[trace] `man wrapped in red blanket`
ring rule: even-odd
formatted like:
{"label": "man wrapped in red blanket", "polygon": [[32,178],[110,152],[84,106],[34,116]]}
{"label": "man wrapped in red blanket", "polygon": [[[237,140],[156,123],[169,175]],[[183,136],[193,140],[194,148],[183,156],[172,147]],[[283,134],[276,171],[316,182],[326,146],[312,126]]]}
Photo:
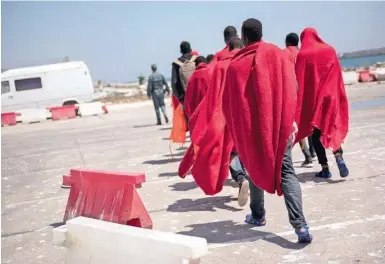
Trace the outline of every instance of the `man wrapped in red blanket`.
{"label": "man wrapped in red blanket", "polygon": [[[214,67],[209,88],[205,97],[202,102],[192,116],[189,123],[191,134],[191,139],[194,150],[193,154],[188,151],[183,160],[188,160],[188,155],[194,155],[194,161],[192,167],[191,172],[197,184],[206,194],[213,195],[221,191],[228,176],[230,161],[230,155],[233,148],[233,144],[230,135],[226,126],[222,110],[222,103],[223,87],[227,68],[233,56],[244,46],[240,39],[235,37],[229,42],[229,52],[220,59]],[[249,184],[246,178],[242,167],[236,164],[230,167],[232,178],[239,184],[240,188],[238,195],[238,202],[242,207],[247,203],[248,199]],[[185,161],[182,161],[179,172],[182,176],[186,171],[184,167]],[[234,159],[233,162],[237,163],[237,158],[235,152],[231,155]]]}
{"label": "man wrapped in red blanket", "polygon": [[270,193],[284,194],[284,199],[289,215],[289,220],[298,236],[299,242],[308,243],[312,240],[303,212],[301,189],[292,164],[291,155],[292,140],[290,138],[293,123],[296,104],[296,83],[294,69],[287,56],[276,46],[262,41],[262,23],[256,19],[247,19],[242,26],[242,39],[246,47],[234,56],[228,68],[223,93],[223,111],[227,125],[241,160],[250,178],[250,205],[252,213],[246,216],[246,223],[262,226],[266,224],[264,204],[264,190]]}
{"label": "man wrapped in red blanket", "polygon": [[297,57],[295,68],[298,85],[298,97],[295,118],[298,128],[298,132],[295,143],[307,136],[312,135],[312,140],[318,160],[323,169],[315,176],[323,178],[330,178],[332,175],[329,169],[325,149],[331,149],[334,153],[341,177],[348,177],[349,171],[342,157],[342,151],[341,146],[348,132],[349,115],[348,110],[348,102],[343,81],[341,68],[335,49],[321,40],[314,28],[306,28],[301,34],[301,48]]}

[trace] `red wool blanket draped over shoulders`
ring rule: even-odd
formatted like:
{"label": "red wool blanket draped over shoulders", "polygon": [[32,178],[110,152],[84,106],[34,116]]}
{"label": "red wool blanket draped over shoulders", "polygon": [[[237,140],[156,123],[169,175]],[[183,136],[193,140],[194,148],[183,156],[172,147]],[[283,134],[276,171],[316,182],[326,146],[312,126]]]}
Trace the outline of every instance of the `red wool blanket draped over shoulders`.
{"label": "red wool blanket draped over shoulders", "polygon": [[227,124],[240,158],[244,165],[252,181],[260,188],[270,193],[275,193],[277,190],[278,195],[282,195],[281,182],[281,170],[283,158],[292,129],[296,102],[296,84],[294,68],[281,49],[274,45],[260,41],[250,45],[237,53],[228,67],[223,97],[223,111]]}
{"label": "red wool blanket draped over shoulders", "polygon": [[[229,132],[227,128],[222,110],[222,103],[223,87],[226,75],[226,71],[231,59],[239,50],[234,50],[224,55],[221,60],[217,62],[213,70],[210,85],[206,95],[201,103],[193,115],[189,122],[191,129],[192,152],[187,152],[179,167],[180,176],[186,173],[186,163],[192,166],[191,172],[198,186],[208,195],[213,195],[221,191],[228,176],[229,171],[230,155],[233,145]],[[193,162],[186,162],[192,159],[191,155],[195,156]]]}
{"label": "red wool blanket draped over shoulders", "polygon": [[200,63],[197,67],[193,73],[190,78],[186,89],[186,93],[184,101],[185,112],[188,118],[190,118],[204,97],[207,91],[210,81],[212,70],[210,66],[204,63]]}
{"label": "red wool blanket draped over shoulders", "polygon": [[216,53],[211,63],[215,63],[222,60],[224,58],[230,53],[229,49],[229,45],[227,43],[226,46],[221,50]]}
{"label": "red wool blanket draped over shoulders", "polygon": [[295,142],[312,134],[313,128],[318,128],[321,132],[321,136],[320,140],[324,147],[333,151],[338,150],[346,136],[348,131],[349,114],[348,111],[348,100],[346,94],[342,76],[342,70],[335,50],[329,45],[323,42],[318,35],[315,29],[307,28],[301,34],[301,48],[297,58],[295,68],[298,84],[298,98],[295,119],[298,127],[298,131]]}
{"label": "red wool blanket draped over shoulders", "polygon": [[296,60],[296,58],[299,52],[298,48],[294,46],[290,46],[284,49],[283,50],[283,51],[288,57],[290,61],[293,65],[294,67]]}

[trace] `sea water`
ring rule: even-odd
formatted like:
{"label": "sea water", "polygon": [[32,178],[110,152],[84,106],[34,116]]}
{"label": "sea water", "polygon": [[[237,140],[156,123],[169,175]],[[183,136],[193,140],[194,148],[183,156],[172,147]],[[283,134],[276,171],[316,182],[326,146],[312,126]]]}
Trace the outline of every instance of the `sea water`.
{"label": "sea water", "polygon": [[364,67],[368,66],[371,66],[377,63],[378,62],[385,62],[385,55],[380,55],[376,56],[360,57],[356,58],[342,59],[340,60],[342,68],[347,68],[358,67],[362,66]]}

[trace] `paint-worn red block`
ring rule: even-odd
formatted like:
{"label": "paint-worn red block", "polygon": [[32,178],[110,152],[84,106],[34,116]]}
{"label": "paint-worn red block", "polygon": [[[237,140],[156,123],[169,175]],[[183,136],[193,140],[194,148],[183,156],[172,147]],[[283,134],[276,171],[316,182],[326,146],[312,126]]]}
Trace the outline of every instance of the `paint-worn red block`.
{"label": "paint-worn red block", "polygon": [[73,118],[77,117],[76,116],[75,105],[65,105],[67,106],[51,107],[49,109],[52,114],[52,120],[63,120]]}
{"label": "paint-worn red block", "polygon": [[136,189],[139,186],[145,181],[145,174],[127,174],[88,170],[74,169],[70,171],[70,178],[69,180],[71,188],[64,217],[64,221],[80,216],[92,218],[126,225],[152,229],[152,221]]}
{"label": "paint-worn red block", "polygon": [[1,116],[1,124],[2,126],[7,125],[15,125],[17,124],[16,117],[17,114],[14,112],[9,112],[7,113],[2,113]]}

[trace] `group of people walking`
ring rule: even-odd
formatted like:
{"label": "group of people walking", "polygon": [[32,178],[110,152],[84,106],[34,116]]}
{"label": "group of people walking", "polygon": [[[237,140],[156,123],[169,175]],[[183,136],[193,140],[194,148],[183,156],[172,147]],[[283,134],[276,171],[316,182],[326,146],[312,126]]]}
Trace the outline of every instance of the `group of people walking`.
{"label": "group of people walking", "polygon": [[[283,51],[275,45],[263,41],[263,31],[262,24],[258,19],[251,18],[243,21],[240,39],[234,26],[227,26],[224,31],[225,47],[213,56],[203,57],[193,53],[188,42],[181,42],[180,49],[182,56],[173,62],[171,83],[173,94],[183,106],[192,143],[181,161],[178,173],[181,178],[191,173],[199,187],[208,195],[213,195],[221,191],[230,171],[232,178],[239,183],[238,203],[243,206],[248,202],[250,192],[250,203],[251,213],[247,215],[245,220],[249,225],[264,226],[267,221],[264,203],[264,191],[284,196],[290,222],[295,230],[299,242],[309,243],[313,240],[303,212],[301,188],[292,163],[292,147],[298,142],[305,156],[304,167],[311,167],[313,158],[317,157],[322,169],[314,177],[328,178],[332,176],[329,168],[325,148],[333,151],[341,177],[347,177],[349,172],[342,155],[341,146],[347,134],[349,120],[348,103],[342,78],[342,70],[335,50],[321,39],[314,28],[305,28],[299,38],[297,34],[291,33],[286,36],[286,47]],[[155,73],[149,79],[149,93],[154,96],[158,84],[166,82]],[[160,116],[158,109],[157,116],[159,122]],[[154,107],[158,106],[154,98]]]}

